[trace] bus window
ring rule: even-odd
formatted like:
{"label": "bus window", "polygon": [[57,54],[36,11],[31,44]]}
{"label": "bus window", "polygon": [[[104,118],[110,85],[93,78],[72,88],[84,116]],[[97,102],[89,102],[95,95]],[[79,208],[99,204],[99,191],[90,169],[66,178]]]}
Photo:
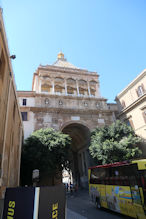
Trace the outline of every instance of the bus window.
{"label": "bus window", "polygon": [[114,167],[110,168],[110,183],[108,184],[113,185],[126,185],[128,184],[127,180],[127,176],[124,175],[124,171],[123,167]]}
{"label": "bus window", "polygon": [[105,168],[93,168],[95,169],[91,169],[91,173],[90,182],[92,184],[105,184],[106,182],[106,178],[107,172]]}
{"label": "bus window", "polygon": [[[119,172],[121,173],[119,173],[121,181],[121,185],[128,186],[132,185],[131,184],[131,183],[135,185],[138,185],[138,180],[139,182],[138,177],[139,179],[138,174],[138,172],[137,165],[135,164],[131,165],[126,165],[119,167]],[[133,176],[135,176],[134,180],[133,177]]]}
{"label": "bus window", "polygon": [[93,184],[98,184],[99,182],[99,178],[98,169],[91,169],[90,183]]}
{"label": "bus window", "polygon": [[131,186],[138,186],[139,182],[139,176],[137,166],[138,165],[134,164],[132,166],[131,164],[129,168],[127,168],[127,173],[129,177],[130,185]]}
{"label": "bus window", "polygon": [[145,190],[146,188],[146,170],[142,171],[140,171],[141,173],[141,178],[142,186]]}
{"label": "bus window", "polygon": [[141,182],[143,190],[144,199],[144,203],[146,206],[146,170],[142,170],[144,171],[140,171],[141,175]]}
{"label": "bus window", "polygon": [[138,184],[135,176],[129,176],[130,184],[130,186],[134,186]]}

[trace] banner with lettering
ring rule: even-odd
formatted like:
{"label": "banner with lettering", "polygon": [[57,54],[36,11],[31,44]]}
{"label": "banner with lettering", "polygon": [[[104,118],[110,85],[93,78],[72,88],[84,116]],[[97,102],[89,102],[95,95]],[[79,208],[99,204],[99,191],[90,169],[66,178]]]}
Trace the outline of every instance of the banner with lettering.
{"label": "banner with lettering", "polygon": [[24,219],[28,218],[29,219],[33,219],[34,207],[35,188],[25,187],[23,188],[19,187],[17,188],[10,188],[6,189],[4,204],[3,219]]}
{"label": "banner with lettering", "polygon": [[65,194],[65,190],[64,185],[59,185],[61,186],[43,187],[41,187],[40,190],[39,208],[39,210],[38,219],[65,219],[65,201],[66,199]]}
{"label": "banner with lettering", "polygon": [[7,188],[6,190],[4,204],[4,208],[3,215],[2,219],[65,219],[65,205],[66,201],[65,192],[65,188],[63,184],[61,184],[61,185],[49,187],[29,187]]}

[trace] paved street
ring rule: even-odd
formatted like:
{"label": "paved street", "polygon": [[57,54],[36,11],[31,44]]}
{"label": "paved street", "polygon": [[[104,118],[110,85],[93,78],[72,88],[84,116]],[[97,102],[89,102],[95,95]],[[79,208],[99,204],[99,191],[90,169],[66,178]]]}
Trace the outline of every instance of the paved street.
{"label": "paved street", "polygon": [[86,190],[82,190],[77,192],[72,195],[68,194],[67,197],[67,219],[92,219],[96,218],[103,219],[127,219],[130,217],[126,217],[122,215],[103,209],[101,210],[96,209],[94,205],[89,199],[88,191]]}

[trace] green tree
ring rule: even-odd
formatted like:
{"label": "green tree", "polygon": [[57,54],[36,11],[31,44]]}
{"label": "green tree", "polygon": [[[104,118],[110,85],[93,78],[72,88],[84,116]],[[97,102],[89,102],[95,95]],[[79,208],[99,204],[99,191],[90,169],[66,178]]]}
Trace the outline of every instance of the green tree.
{"label": "green tree", "polygon": [[138,145],[141,141],[140,137],[136,136],[132,128],[124,123],[118,120],[116,122],[109,126],[107,126],[100,128],[97,127],[91,134],[91,143],[89,149],[89,151],[91,155],[94,159],[97,164],[103,164],[116,162],[123,161],[131,159],[140,157],[141,153],[143,152],[139,149]]}
{"label": "green tree", "polygon": [[32,183],[32,171],[35,169],[39,169],[40,173],[40,174],[41,181],[45,174],[51,178],[53,179],[55,175],[59,172],[62,172],[63,167],[64,168],[69,168],[69,153],[70,149],[71,139],[67,134],[64,134],[51,128],[46,128],[48,129],[41,129],[34,132],[33,132],[31,136],[26,139],[22,148],[21,167],[21,184],[23,185],[28,184],[26,185],[31,185]]}

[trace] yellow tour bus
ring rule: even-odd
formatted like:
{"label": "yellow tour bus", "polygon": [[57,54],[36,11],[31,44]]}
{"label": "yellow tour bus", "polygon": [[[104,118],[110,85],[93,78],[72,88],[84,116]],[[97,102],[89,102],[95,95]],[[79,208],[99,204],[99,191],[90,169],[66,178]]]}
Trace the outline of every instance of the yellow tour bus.
{"label": "yellow tour bus", "polygon": [[91,199],[96,205],[97,208],[101,208],[101,207],[109,209],[134,218],[142,219],[146,219],[146,158],[141,160],[137,160],[128,162],[119,162],[111,164],[101,165],[88,168],[89,188],[89,192]]}

